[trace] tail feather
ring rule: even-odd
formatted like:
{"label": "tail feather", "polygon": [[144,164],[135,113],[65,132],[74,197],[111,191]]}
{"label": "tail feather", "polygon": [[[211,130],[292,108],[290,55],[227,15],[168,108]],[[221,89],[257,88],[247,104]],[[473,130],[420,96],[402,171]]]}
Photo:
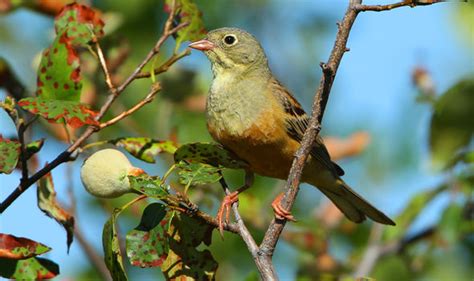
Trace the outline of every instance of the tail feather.
{"label": "tail feather", "polygon": [[337,190],[328,189],[324,188],[319,188],[345,215],[348,219],[354,222],[359,223],[365,220],[366,216],[373,220],[382,224],[395,225],[395,223],[387,216],[364,199],[341,180],[338,180],[339,185]]}

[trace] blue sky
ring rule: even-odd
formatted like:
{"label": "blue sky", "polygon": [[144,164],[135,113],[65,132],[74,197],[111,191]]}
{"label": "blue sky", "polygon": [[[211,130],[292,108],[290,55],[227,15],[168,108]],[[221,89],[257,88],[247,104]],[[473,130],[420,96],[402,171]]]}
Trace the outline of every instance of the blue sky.
{"label": "blue sky", "polygon": [[[387,162],[400,150],[394,149],[400,141],[400,130],[410,131],[405,140],[420,155],[410,171],[398,170],[379,181],[369,176],[369,172],[362,169],[359,161],[371,161],[371,156],[343,162],[347,174],[346,179],[378,206],[382,206],[391,215],[396,214],[412,195],[419,190],[433,186],[441,180],[430,167],[427,146],[427,125],[431,111],[428,106],[414,103],[416,91],[412,87],[410,74],[415,65],[424,65],[430,72],[439,92],[443,92],[460,78],[474,72],[474,54],[459,37],[453,19],[457,5],[452,3],[444,3],[427,7],[405,8],[383,13],[364,13],[359,16],[353,28],[348,45],[350,51],[344,57],[337,75],[323,125],[325,133],[343,136],[360,129],[368,130],[379,147],[376,156]],[[316,38],[311,44],[321,50],[320,57],[314,57],[309,48],[302,52],[303,40],[292,33],[291,29],[308,20],[315,12],[341,18],[347,2],[327,0],[315,4],[311,1],[278,1],[269,9],[274,9],[265,26],[256,28],[244,22],[233,22],[228,24],[256,30],[269,57],[270,63],[276,75],[292,90],[299,89],[298,64],[292,64],[293,61],[309,60],[303,69],[309,77],[314,77],[314,86],[294,93],[308,111],[320,72],[318,62],[326,60],[332,46],[336,30],[335,26],[322,38]],[[73,274],[74,270],[87,262],[77,244],[73,244],[70,254],[66,255],[66,238],[60,226],[42,214],[36,206],[36,192],[33,186],[0,217],[0,232],[27,237],[56,247],[45,256],[61,264],[62,278]],[[21,48],[13,48],[9,41],[0,43],[0,56],[14,59],[12,63],[24,82],[33,87],[35,78],[32,63],[34,57],[48,42],[52,35],[50,19],[22,11],[0,17],[0,27],[20,31]],[[102,226],[106,219],[105,215],[88,212],[89,207],[81,204],[79,208],[80,217],[78,221],[86,235],[100,249]],[[183,65],[199,68],[203,72],[202,79],[209,81],[210,75],[209,65],[204,56],[195,52]],[[0,198],[5,198],[18,183],[19,174],[15,172],[11,175],[0,175]],[[41,153],[40,164],[51,160],[65,145],[50,140]],[[53,172],[60,199],[66,200],[65,164]],[[7,136],[13,134],[14,128],[4,112],[0,112],[0,133]],[[423,225],[436,221],[435,210],[444,203],[442,198],[425,215]],[[86,196],[78,175],[74,175],[73,184],[79,201]],[[303,189],[301,196],[313,196],[318,192],[313,189]],[[287,268],[283,276],[290,276],[292,268]],[[4,93],[0,91],[0,97],[4,98]],[[409,117],[400,119],[401,114]],[[284,21],[292,22],[288,26]]]}

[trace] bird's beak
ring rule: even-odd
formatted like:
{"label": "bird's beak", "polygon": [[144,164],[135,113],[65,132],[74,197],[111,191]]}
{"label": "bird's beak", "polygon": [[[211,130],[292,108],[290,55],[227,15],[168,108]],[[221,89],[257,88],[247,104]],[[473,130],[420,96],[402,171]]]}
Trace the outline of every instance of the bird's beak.
{"label": "bird's beak", "polygon": [[207,51],[213,49],[215,46],[212,42],[205,39],[201,39],[203,40],[196,41],[190,44],[189,47],[195,49],[202,51]]}

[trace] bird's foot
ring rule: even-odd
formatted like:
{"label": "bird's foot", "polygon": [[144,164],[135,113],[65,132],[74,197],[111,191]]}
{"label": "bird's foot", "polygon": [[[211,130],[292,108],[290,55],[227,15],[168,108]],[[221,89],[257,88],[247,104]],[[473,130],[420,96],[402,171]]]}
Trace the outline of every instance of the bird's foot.
{"label": "bird's foot", "polygon": [[224,225],[223,217],[225,216],[225,223],[227,224],[229,223],[230,209],[231,205],[236,202],[238,201],[238,196],[239,192],[235,191],[225,196],[222,202],[217,214],[216,219],[218,223],[218,226],[221,237],[223,237]]}
{"label": "bird's foot", "polygon": [[276,218],[282,220],[286,219],[287,220],[292,221],[296,221],[296,220],[291,213],[291,212],[285,209],[281,206],[281,201],[284,195],[284,193],[280,193],[273,201],[271,205],[274,211],[275,215]]}

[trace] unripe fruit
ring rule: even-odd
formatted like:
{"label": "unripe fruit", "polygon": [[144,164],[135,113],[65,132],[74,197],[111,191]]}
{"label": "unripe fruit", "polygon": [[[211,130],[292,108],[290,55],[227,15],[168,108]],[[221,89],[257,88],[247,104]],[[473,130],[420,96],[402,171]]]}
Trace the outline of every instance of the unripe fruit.
{"label": "unripe fruit", "polygon": [[81,179],[87,191],[96,197],[107,198],[114,198],[133,191],[130,186],[128,175],[136,175],[143,174],[144,170],[132,166],[127,157],[121,152],[115,149],[104,149],[96,152],[86,159],[81,169]]}

